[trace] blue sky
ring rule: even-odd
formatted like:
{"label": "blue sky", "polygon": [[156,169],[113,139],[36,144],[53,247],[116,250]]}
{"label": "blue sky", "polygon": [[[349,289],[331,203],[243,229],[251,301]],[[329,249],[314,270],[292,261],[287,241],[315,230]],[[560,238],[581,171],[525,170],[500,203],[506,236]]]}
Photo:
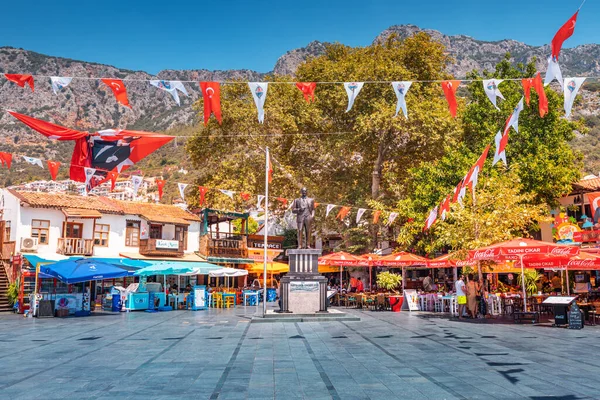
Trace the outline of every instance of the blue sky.
{"label": "blue sky", "polygon": [[[38,1],[27,2],[27,9],[3,19],[0,25],[0,46],[20,47],[45,54],[113,65],[119,67],[156,73],[163,69],[250,69],[266,72],[272,70],[277,58],[289,50],[304,46],[314,40],[343,43],[354,46],[368,45],[382,31],[391,25],[410,24],[438,30],[448,35],[465,34],[481,40],[498,40],[509,38],[535,45],[548,44],[555,32],[579,8],[580,0],[456,0],[452,1],[436,0],[307,0],[285,1],[248,0],[142,1],[114,0],[92,1]],[[590,0],[583,6],[574,36],[565,43],[565,48],[580,44],[600,42],[600,33],[596,22],[600,16],[600,3]]]}

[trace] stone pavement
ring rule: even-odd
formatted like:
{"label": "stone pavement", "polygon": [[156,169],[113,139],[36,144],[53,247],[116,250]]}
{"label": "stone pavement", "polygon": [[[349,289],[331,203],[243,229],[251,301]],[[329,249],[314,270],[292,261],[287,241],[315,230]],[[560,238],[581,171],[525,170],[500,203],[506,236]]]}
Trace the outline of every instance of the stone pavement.
{"label": "stone pavement", "polygon": [[343,399],[587,399],[600,398],[600,326],[576,330],[540,326],[456,321],[427,314],[347,310],[362,317],[360,322],[249,324],[249,318],[254,308],[231,310],[184,311],[149,313],[98,314],[92,317],[59,319],[26,319],[21,316],[0,314],[0,399],[179,399],[266,399],[270,398]]}

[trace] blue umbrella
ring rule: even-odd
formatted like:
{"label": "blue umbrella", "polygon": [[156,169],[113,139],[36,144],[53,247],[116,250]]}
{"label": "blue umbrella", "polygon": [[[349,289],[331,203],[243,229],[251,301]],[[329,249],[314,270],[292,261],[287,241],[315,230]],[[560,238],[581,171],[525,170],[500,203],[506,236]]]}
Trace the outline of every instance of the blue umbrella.
{"label": "blue umbrella", "polygon": [[129,276],[130,272],[113,264],[89,259],[82,258],[73,260],[70,259],[51,264],[41,265],[39,271],[57,278],[63,282],[70,284],[98,280],[118,278]]}

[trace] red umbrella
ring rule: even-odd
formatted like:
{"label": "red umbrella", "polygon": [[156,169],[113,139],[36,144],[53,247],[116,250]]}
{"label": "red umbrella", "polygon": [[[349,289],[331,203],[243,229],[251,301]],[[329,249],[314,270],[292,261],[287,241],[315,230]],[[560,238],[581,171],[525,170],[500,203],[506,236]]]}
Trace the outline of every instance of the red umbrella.
{"label": "red umbrella", "polygon": [[380,258],[377,262],[378,266],[391,267],[405,267],[410,266],[421,265],[426,266],[428,262],[428,259],[411,253],[405,252],[400,252],[392,254]]}
{"label": "red umbrella", "polygon": [[559,245],[552,243],[529,239],[519,238],[469,251],[469,257],[473,260],[490,260],[495,261],[514,260],[516,259],[520,261],[522,275],[522,285],[524,300],[524,309],[527,310],[527,299],[525,287],[524,270],[524,259],[534,260],[542,256],[558,258],[568,258],[579,254],[579,248],[574,246]]}
{"label": "red umbrella", "polygon": [[343,266],[354,266],[367,265],[364,260],[357,256],[344,252],[336,252],[318,258],[318,265],[323,265],[340,266],[340,288],[342,284],[342,270]]}
{"label": "red umbrella", "polygon": [[462,267],[473,264],[473,260],[466,260],[452,259],[452,254],[446,254],[439,257],[432,259],[427,260],[427,266],[430,268],[437,268],[458,267]]}
{"label": "red umbrella", "polygon": [[364,254],[359,257],[366,262],[369,267],[369,286],[371,290],[372,288],[372,268],[373,266],[377,266],[381,257],[380,255],[372,253],[367,253],[369,254]]}

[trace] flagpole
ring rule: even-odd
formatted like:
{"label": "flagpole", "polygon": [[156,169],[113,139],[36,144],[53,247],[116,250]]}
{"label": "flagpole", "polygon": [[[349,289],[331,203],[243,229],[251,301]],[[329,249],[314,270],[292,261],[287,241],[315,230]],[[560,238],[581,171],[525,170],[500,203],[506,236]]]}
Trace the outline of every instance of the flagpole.
{"label": "flagpole", "polygon": [[269,150],[266,146],[265,171],[265,211],[264,215],[265,219],[264,226],[264,245],[263,249],[264,253],[263,280],[263,318],[266,314],[267,286],[267,268],[268,230],[268,205],[269,183]]}

